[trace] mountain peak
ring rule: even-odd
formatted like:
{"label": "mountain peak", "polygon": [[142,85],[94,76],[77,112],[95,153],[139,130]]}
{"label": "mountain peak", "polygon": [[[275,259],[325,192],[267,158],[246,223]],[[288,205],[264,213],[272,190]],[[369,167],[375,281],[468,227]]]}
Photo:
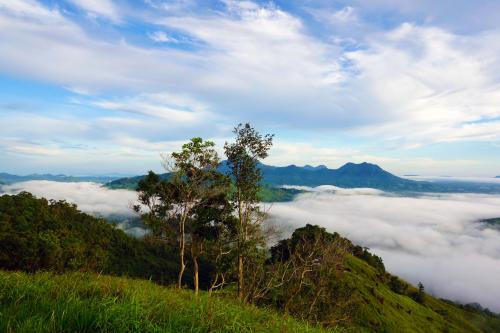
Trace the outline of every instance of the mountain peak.
{"label": "mountain peak", "polygon": [[357,170],[377,170],[384,171],[381,167],[375,164],[370,163],[366,162],[358,163],[348,162],[338,169],[339,170],[350,170],[348,169]]}

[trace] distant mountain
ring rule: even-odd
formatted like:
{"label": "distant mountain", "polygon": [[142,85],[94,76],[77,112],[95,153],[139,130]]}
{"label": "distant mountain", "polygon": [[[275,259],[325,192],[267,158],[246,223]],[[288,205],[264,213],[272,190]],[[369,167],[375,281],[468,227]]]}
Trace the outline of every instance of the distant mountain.
{"label": "distant mountain", "polygon": [[107,183],[120,177],[104,176],[69,176],[61,174],[54,175],[52,174],[32,174],[23,176],[15,175],[7,173],[0,173],[0,183],[9,184],[26,181],[37,180],[43,180],[63,182],[78,182],[85,181],[101,183]]}
{"label": "distant mountain", "polygon": [[499,175],[494,178],[500,178],[500,175]]}
{"label": "distant mountain", "polygon": [[[279,167],[262,164],[258,165],[262,171],[263,180],[268,188],[277,187],[284,185],[308,186],[313,187],[321,185],[332,185],[344,188],[373,188],[391,192],[440,192],[449,193],[453,192],[464,193],[468,192],[475,193],[500,193],[500,184],[495,184],[458,182],[448,181],[444,183],[425,181],[417,181],[398,177],[384,170],[377,165],[365,162],[360,164],[348,163],[337,169],[330,169],[325,166],[319,166],[315,167],[308,165],[301,167],[294,165]],[[144,176],[124,178],[115,180],[106,184],[108,188],[135,189],[139,180]],[[223,161],[218,169],[222,172],[228,172],[227,165]],[[169,174],[162,174],[161,177],[168,178]]]}
{"label": "distant mountain", "polygon": [[283,167],[276,167],[264,165],[261,166],[264,181],[273,186],[290,185],[309,186],[313,187],[321,185],[332,185],[344,188],[373,188],[388,191],[430,191],[436,186],[429,182],[419,182],[398,177],[384,170],[377,165],[364,162],[359,164],[352,163],[348,163],[337,169],[329,169],[325,167],[312,169],[305,167],[298,167],[294,165]]}

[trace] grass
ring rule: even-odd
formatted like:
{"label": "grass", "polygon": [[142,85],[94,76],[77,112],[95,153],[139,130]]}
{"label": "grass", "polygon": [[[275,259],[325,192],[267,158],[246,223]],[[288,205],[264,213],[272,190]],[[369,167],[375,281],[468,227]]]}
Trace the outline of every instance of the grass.
{"label": "grass", "polygon": [[0,271],[0,332],[36,333],[41,332],[203,332],[333,332],[334,330],[327,331],[276,313],[270,310],[244,305],[238,302],[203,293],[197,298],[190,291],[158,286],[149,281],[106,276],[90,273],[68,273],[60,275],[45,272],[33,274]]}
{"label": "grass", "polygon": [[[408,296],[395,293],[383,282],[379,272],[359,259],[351,256],[347,264],[353,273],[347,273],[346,277],[352,285],[356,286],[356,295],[360,300],[361,306],[357,313],[355,325],[363,332],[417,332],[421,333],[456,332],[471,333],[478,332],[500,332],[500,317],[493,317],[474,311],[470,311],[426,294],[423,304],[418,303]],[[415,290],[415,286],[409,288]]]}
{"label": "grass", "polygon": [[416,333],[451,332],[465,333],[484,332],[500,332],[500,317],[488,315],[427,295],[422,305],[408,296],[395,293],[384,282],[383,274],[356,257],[350,256],[347,262],[348,270],[343,277],[354,287],[354,295],[359,305],[348,327],[329,330],[306,323],[268,309],[243,304],[231,298],[227,293],[211,296],[203,292],[196,298],[192,291],[159,286],[149,281],[87,273],[67,273],[59,275],[47,272],[32,274],[0,271],[0,332],[38,333],[45,332],[217,332],[394,332]]}

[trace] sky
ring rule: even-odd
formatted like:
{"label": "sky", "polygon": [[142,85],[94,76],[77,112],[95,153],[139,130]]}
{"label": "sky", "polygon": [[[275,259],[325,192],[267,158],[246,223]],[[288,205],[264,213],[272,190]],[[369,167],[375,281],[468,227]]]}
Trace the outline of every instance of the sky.
{"label": "sky", "polygon": [[474,177],[492,177],[500,174],[500,26],[498,19],[500,2],[481,0],[404,1],[392,0],[267,1],[121,0],[0,0],[0,171],[19,174],[52,172],[79,175],[112,174],[141,174],[150,169],[161,171],[161,154],[175,150],[192,137],[198,136],[215,141],[219,147],[232,138],[231,129],[240,122],[251,122],[261,133],[275,133],[275,144],[266,163],[276,165],[325,165],[335,168],[347,162],[372,162],[395,174],[444,175]]}

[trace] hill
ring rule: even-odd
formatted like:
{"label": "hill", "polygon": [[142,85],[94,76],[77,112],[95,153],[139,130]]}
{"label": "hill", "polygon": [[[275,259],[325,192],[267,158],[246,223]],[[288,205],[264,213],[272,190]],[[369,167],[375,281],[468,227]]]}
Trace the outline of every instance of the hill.
{"label": "hill", "polygon": [[[401,193],[420,193],[424,192],[443,193],[500,193],[500,184],[491,183],[455,182],[451,180],[444,182],[417,181],[398,177],[384,170],[377,165],[365,162],[360,164],[348,163],[337,169],[330,169],[324,166],[313,167],[309,166],[299,167],[294,165],[279,167],[262,164],[259,165],[263,178],[263,182],[267,188],[269,193],[276,197],[293,197],[294,193],[284,189],[276,189],[283,185],[307,186],[312,187],[323,185],[332,185],[344,188],[373,188],[385,191]],[[112,189],[135,189],[139,180],[146,176],[138,176],[134,177],[122,178],[110,182],[104,185]],[[219,171],[224,173],[228,171],[224,161],[219,167]],[[161,174],[162,179],[168,178],[169,174]],[[263,201],[274,201],[270,197]]]}
{"label": "hill", "polygon": [[320,329],[267,309],[261,309],[234,301],[210,296],[204,292],[198,300],[190,291],[161,287],[149,281],[105,276],[92,273],[68,273],[61,275],[46,273],[29,274],[0,272],[0,332],[35,333],[84,332],[211,332],[334,332],[334,330]]}
{"label": "hill", "polygon": [[59,272],[74,270],[96,271],[116,275],[126,274],[133,277],[141,277],[164,283],[175,281],[177,262],[177,258],[170,247],[150,239],[137,239],[127,235],[102,218],[97,218],[81,212],[74,205],[61,201],[50,201],[36,198],[27,192],[16,195],[0,195],[0,269],[32,271],[49,270]]}
{"label": "hill", "polygon": [[69,176],[61,174],[56,175],[50,174],[32,174],[23,176],[6,173],[0,173],[0,183],[9,184],[20,182],[35,180],[43,180],[63,182],[82,182],[84,181],[100,183],[106,183],[114,180],[120,177],[102,176]]}
{"label": "hill", "polygon": [[484,219],[479,222],[481,222],[491,227],[498,229],[500,229],[500,218],[493,218],[489,219]]}
{"label": "hill", "polygon": [[331,329],[316,327],[270,309],[241,304],[224,294],[209,294],[203,291],[198,300],[191,291],[159,286],[150,281],[77,272],[58,274],[43,272],[32,274],[0,271],[0,331],[5,332],[143,332],[352,332],[462,332],[466,333],[483,332],[497,332],[500,328],[500,318],[485,313],[472,306],[459,306],[453,303],[427,296],[425,307],[406,296],[397,294],[381,283],[376,270],[358,258],[352,258],[348,264],[349,275],[347,279],[358,287],[356,294],[362,301],[362,306],[358,308],[355,320],[348,326]]}
{"label": "hill", "polygon": [[[281,188],[267,184],[263,185],[259,192],[260,197],[263,202],[282,202],[291,201],[295,195],[303,192],[302,190]],[[110,189],[119,189],[136,190],[138,184],[140,180],[146,176],[136,176],[134,177],[122,178],[106,183],[105,186]],[[168,179],[169,175],[168,172],[160,175],[160,179]]]}

